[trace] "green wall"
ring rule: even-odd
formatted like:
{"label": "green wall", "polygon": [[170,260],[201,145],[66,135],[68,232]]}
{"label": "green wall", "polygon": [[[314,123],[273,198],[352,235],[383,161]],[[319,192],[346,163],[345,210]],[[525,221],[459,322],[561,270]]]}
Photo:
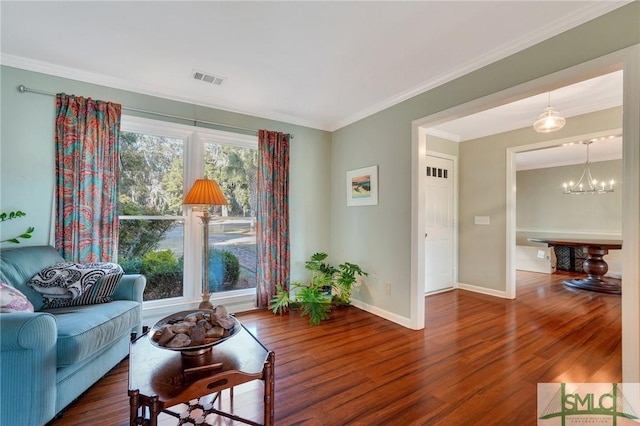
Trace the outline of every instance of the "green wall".
{"label": "green wall", "polygon": [[444,154],[455,157],[458,157],[459,153],[459,143],[446,139],[437,136],[426,134],[426,150],[434,152]]}
{"label": "green wall", "polygon": [[[327,132],[249,116],[168,100],[3,66],[0,69],[1,84],[0,105],[1,140],[0,145],[0,211],[23,210],[28,217],[1,224],[0,237],[4,239],[22,232],[31,224],[36,228],[32,239],[25,243],[29,245],[49,244],[50,238],[55,173],[54,166],[54,138],[55,98],[51,96],[18,92],[17,87],[22,84],[30,88],[52,93],[60,92],[116,102],[128,107],[187,117],[195,115],[198,119],[254,129],[265,129],[292,133],[290,171],[290,211],[292,279],[298,280],[306,277],[304,262],[308,256],[317,251],[327,251],[330,246],[329,235],[330,221],[326,213],[330,200],[330,187],[326,177],[330,172],[331,135]],[[311,187],[314,195],[309,196]]]}
{"label": "green wall", "polygon": [[[411,192],[412,121],[434,114],[588,61],[618,50],[640,43],[640,3],[634,2],[612,12],[476,71],[456,79],[336,131],[333,135],[331,157],[332,172],[331,253],[338,258],[360,263],[373,275],[353,296],[357,300],[401,317],[409,318],[411,303]],[[505,192],[505,148],[515,141],[503,140],[495,141],[495,148],[487,151],[483,144],[463,143],[460,148],[459,240],[459,282],[504,291],[506,279]],[[379,206],[346,208],[344,182],[345,171],[374,164],[379,164]],[[479,214],[489,214],[496,225],[475,231],[470,229],[470,218]],[[383,292],[386,282],[392,285],[391,295]],[[567,134],[572,127],[569,123],[561,134]],[[476,260],[479,252],[483,260]]]}
{"label": "green wall", "polygon": [[576,183],[584,169],[584,164],[519,171],[516,178],[516,226],[519,232],[545,232],[583,235],[592,234],[593,238],[599,237],[604,239],[612,238],[612,233],[621,239],[622,221],[622,160],[609,160],[611,161],[592,162],[590,166],[593,175],[596,179],[615,180],[614,192],[596,195],[567,195],[563,193],[562,183],[572,180]]}

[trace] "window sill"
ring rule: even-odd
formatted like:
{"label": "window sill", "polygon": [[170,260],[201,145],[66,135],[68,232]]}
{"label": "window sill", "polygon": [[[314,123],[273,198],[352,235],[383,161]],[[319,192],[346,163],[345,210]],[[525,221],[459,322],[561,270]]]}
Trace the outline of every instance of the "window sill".
{"label": "window sill", "polygon": [[[201,299],[196,300],[183,298],[173,298],[164,300],[143,302],[143,325],[151,327],[160,320],[174,313],[187,310],[197,310]],[[211,294],[211,303],[215,306],[220,305],[224,305],[227,309],[229,313],[242,312],[256,309],[256,293],[254,288],[247,290],[238,290]]]}

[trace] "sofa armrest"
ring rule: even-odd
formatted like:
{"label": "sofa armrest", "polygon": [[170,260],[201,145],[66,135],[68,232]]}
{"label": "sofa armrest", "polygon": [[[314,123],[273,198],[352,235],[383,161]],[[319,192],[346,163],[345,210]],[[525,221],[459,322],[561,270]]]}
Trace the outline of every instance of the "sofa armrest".
{"label": "sofa armrest", "polygon": [[143,302],[143,294],[146,284],[146,276],[139,274],[129,274],[123,276],[113,296],[113,300],[129,300],[141,303]]}
{"label": "sofa armrest", "polygon": [[0,424],[15,424],[16,419],[20,419],[20,424],[29,425],[43,425],[55,416],[56,392],[56,355],[57,327],[55,317],[47,313],[14,312],[16,313],[4,313],[0,315],[0,379],[0,387],[3,391],[0,403]]}

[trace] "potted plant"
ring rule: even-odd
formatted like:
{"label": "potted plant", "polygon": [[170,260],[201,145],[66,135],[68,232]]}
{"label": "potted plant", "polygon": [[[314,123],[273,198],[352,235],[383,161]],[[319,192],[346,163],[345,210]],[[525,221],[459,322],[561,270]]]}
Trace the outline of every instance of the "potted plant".
{"label": "potted plant", "polygon": [[369,275],[358,265],[346,262],[340,264],[336,267],[326,263],[327,253],[314,253],[304,267],[309,271],[309,280],[307,284],[299,282],[292,282],[290,286],[295,295],[291,297],[289,291],[280,284],[277,285],[276,294],[270,301],[270,308],[274,314],[278,313],[282,314],[291,308],[300,308],[300,315],[309,315],[310,324],[317,325],[323,320],[329,318],[329,313],[333,305],[338,306],[350,305],[352,289],[358,277]]}

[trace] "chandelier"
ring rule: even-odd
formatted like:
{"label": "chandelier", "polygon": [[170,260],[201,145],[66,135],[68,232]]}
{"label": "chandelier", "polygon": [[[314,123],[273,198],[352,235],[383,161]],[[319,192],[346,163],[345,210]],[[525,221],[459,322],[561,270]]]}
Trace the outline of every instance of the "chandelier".
{"label": "chandelier", "polygon": [[560,115],[550,104],[550,91],[548,97],[548,105],[543,112],[539,117],[533,124],[534,130],[539,133],[547,133],[559,130],[563,128],[566,120],[562,117]]}
{"label": "chandelier", "polygon": [[613,192],[614,179],[610,180],[607,184],[604,180],[599,182],[598,180],[593,178],[590,168],[589,151],[589,145],[594,141],[582,141],[581,143],[586,145],[587,151],[586,160],[582,174],[579,180],[575,183],[571,181],[563,183],[564,194],[573,194],[577,195],[584,194],[600,194]]}

